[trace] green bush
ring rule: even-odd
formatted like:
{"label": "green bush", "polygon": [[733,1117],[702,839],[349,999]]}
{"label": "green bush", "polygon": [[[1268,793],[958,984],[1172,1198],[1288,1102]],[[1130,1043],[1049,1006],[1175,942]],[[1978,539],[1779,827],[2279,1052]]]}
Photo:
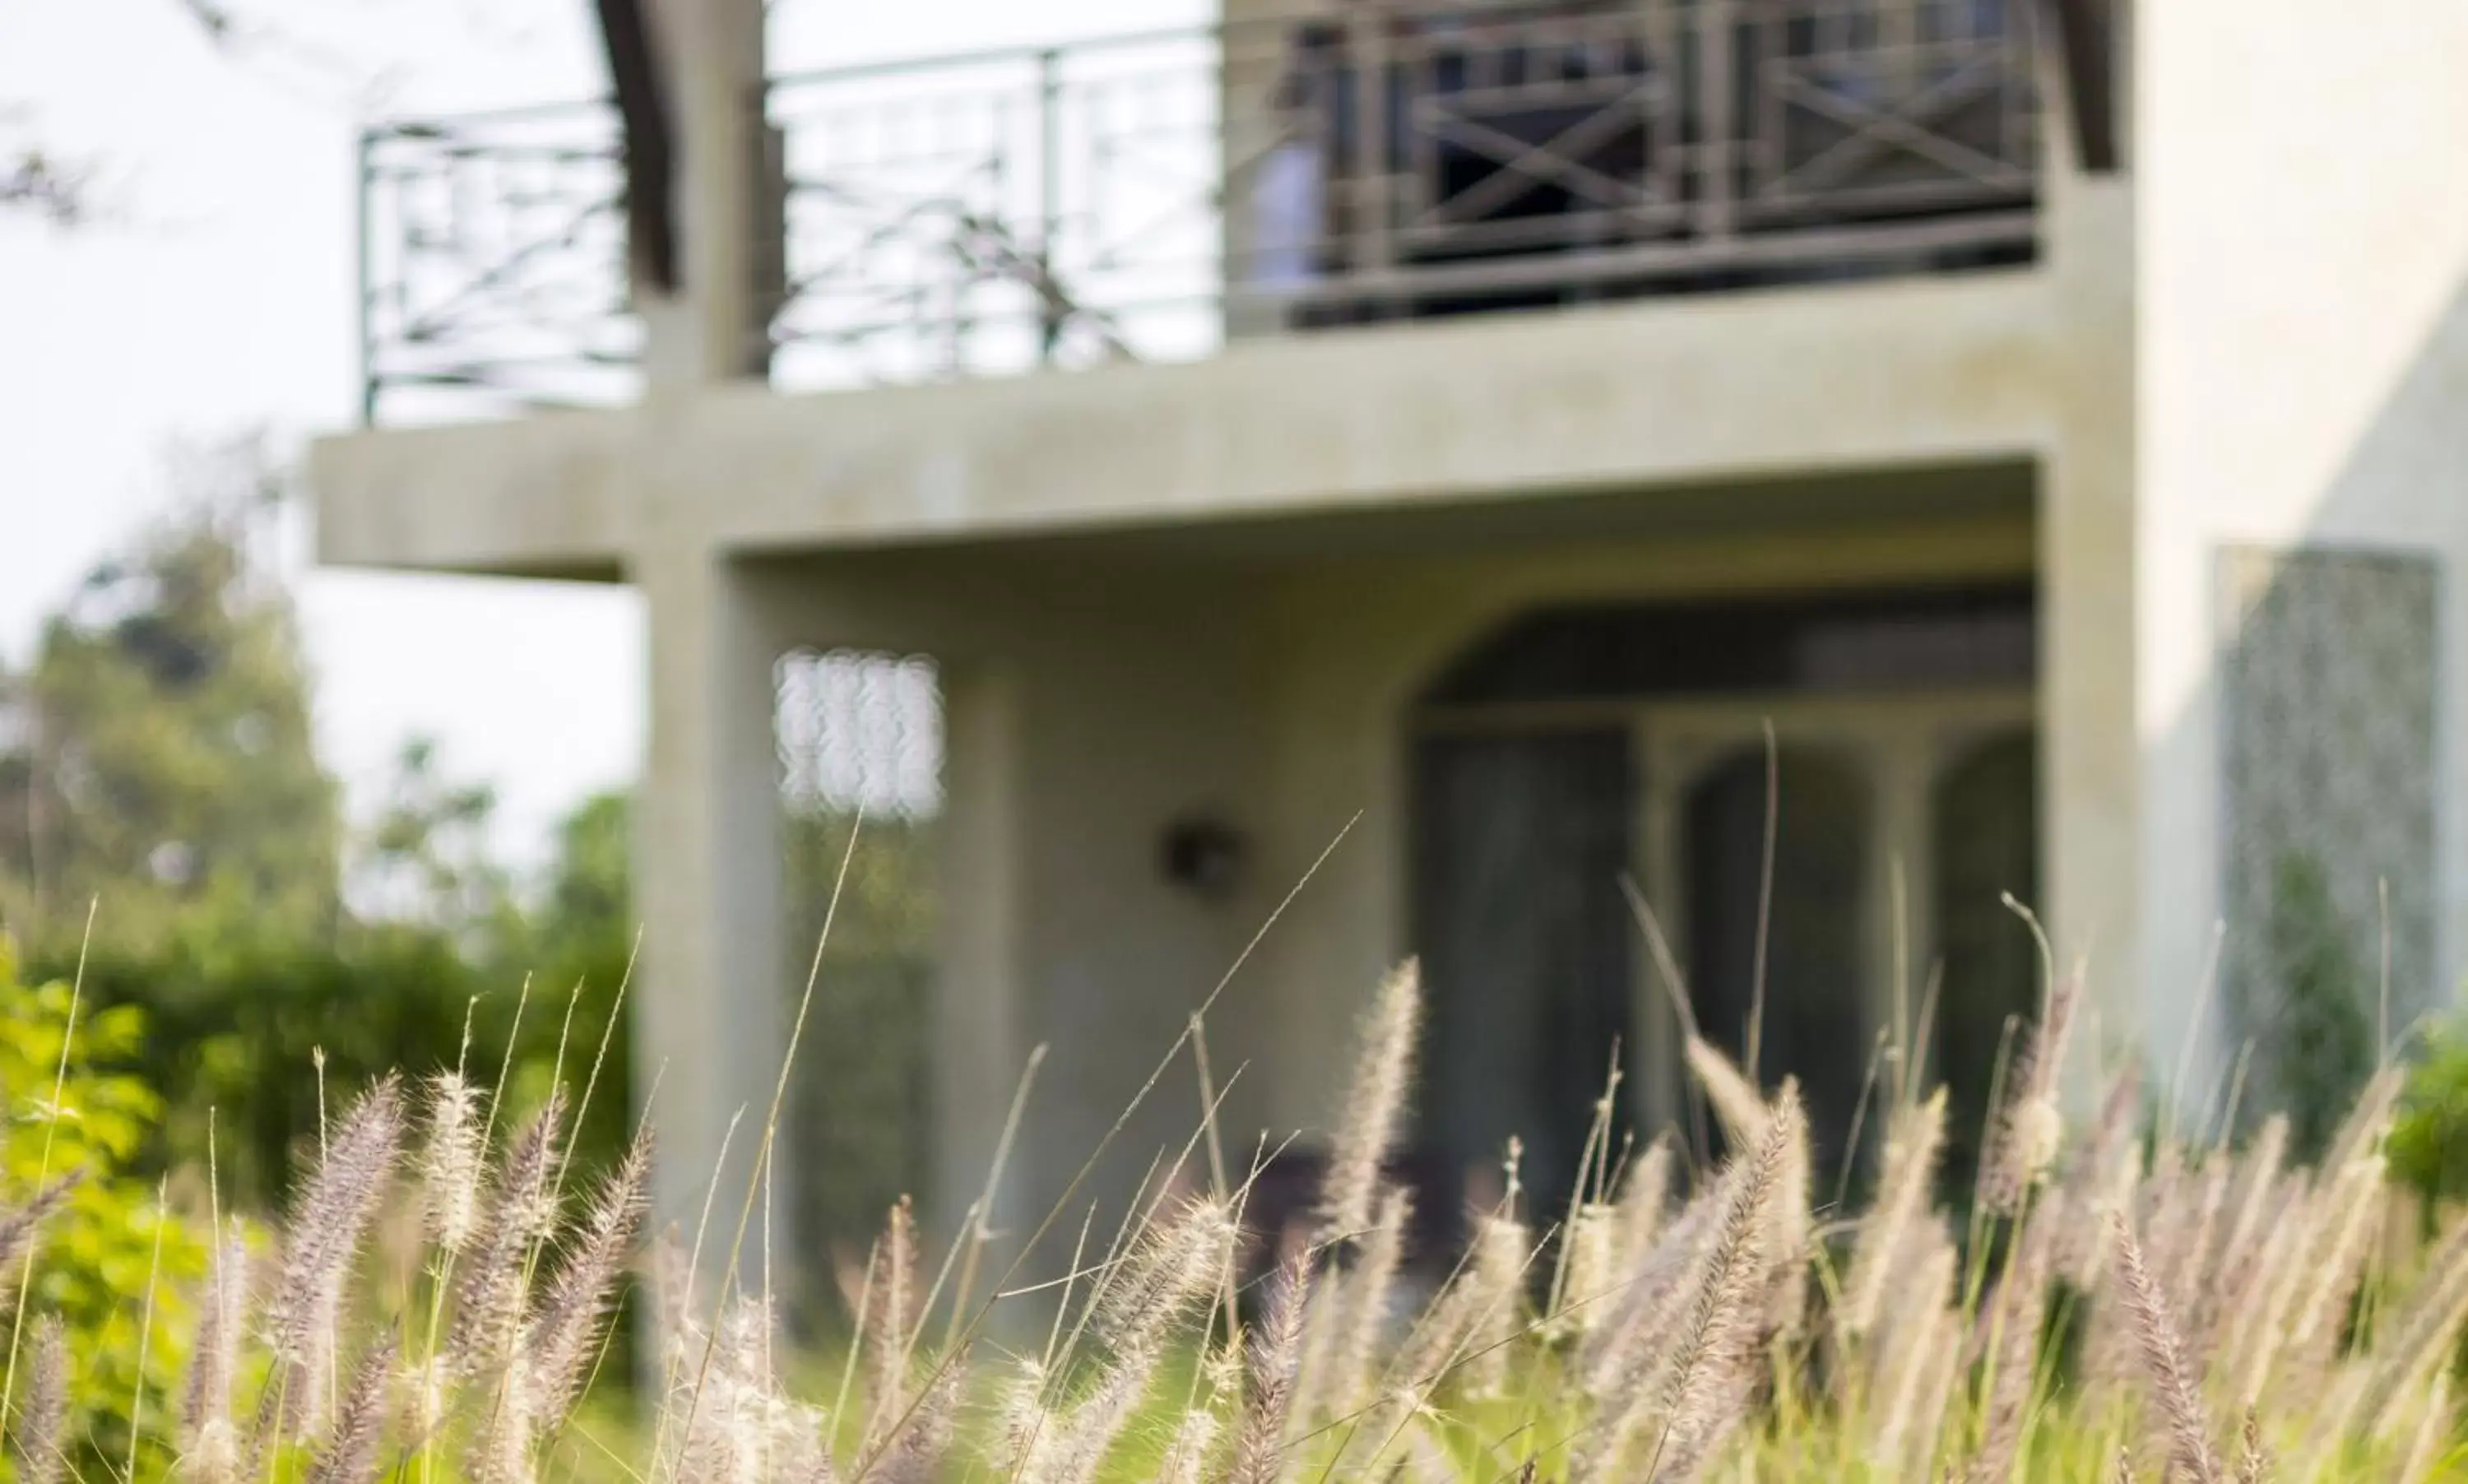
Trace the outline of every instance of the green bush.
{"label": "green bush", "polygon": [[[792,814],[784,822],[785,881],[790,907],[788,949],[796,973],[817,967],[813,997],[787,1115],[788,1130],[813,1177],[797,1183],[794,1216],[796,1235],[849,1260],[861,1259],[887,1208],[902,1197],[930,1189],[929,1038],[933,971],[934,844],[931,824],[895,816],[866,820],[850,855],[855,819],[844,812],[819,810]],[[819,966],[810,964],[828,914],[832,921]],[[844,857],[848,880],[832,908]],[[816,1277],[831,1265],[815,1263]]]}
{"label": "green bush", "polygon": [[[205,1168],[210,1120],[226,1199],[241,1210],[268,1215],[282,1208],[302,1152],[317,1135],[320,1087],[313,1062],[322,1050],[328,1087],[359,1087],[395,1069],[417,1078],[458,1063],[468,1016],[472,1076],[493,1084],[514,1032],[518,1004],[525,1021],[507,1080],[512,1102],[528,1107],[545,1094],[569,1002],[568,1057],[578,1084],[606,1034],[610,1057],[573,1152],[578,1171],[592,1172],[613,1161],[631,1132],[628,1037],[608,1023],[624,964],[625,939],[597,951],[592,945],[546,945],[526,1003],[520,971],[481,966],[445,931],[408,925],[355,928],[340,945],[263,940],[176,944],[141,956],[97,951],[84,970],[85,996],[106,1015],[126,1012],[140,1028],[124,1055],[140,1082],[168,1095],[164,1115],[134,1133],[134,1165],[147,1173]],[[35,965],[57,977],[75,971],[75,959],[63,954]]]}
{"label": "green bush", "polygon": [[2434,1029],[2428,1037],[2425,1054],[2411,1070],[2385,1150],[2395,1178],[2435,1205],[2468,1199],[2468,1019],[2456,1018]]}
{"label": "green bush", "polygon": [[[8,1099],[10,1117],[0,1128],[0,1203],[16,1210],[57,1179],[78,1178],[65,1202],[39,1229],[25,1301],[8,1317],[10,1351],[23,1351],[16,1314],[53,1313],[66,1324],[74,1393],[83,1404],[70,1434],[83,1440],[83,1456],[71,1459],[83,1477],[123,1476],[130,1464],[131,1412],[138,1409],[159,1420],[172,1404],[184,1361],[191,1290],[206,1268],[206,1227],[167,1208],[163,1189],[128,1173],[164,1111],[163,1099],[131,1066],[147,1038],[143,1013],[126,1005],[76,1016],[69,984],[19,982],[11,944],[0,934],[0,1095]],[[168,1467],[156,1430],[149,1427],[149,1451],[137,1459],[141,1477]],[[23,1269],[4,1275],[13,1292]]]}

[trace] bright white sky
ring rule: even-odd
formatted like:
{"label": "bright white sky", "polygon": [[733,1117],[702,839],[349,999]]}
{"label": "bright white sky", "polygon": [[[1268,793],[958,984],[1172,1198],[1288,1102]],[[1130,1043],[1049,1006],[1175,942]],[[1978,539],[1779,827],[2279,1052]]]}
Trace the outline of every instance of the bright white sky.
{"label": "bright white sky", "polygon": [[[280,36],[217,52],[172,0],[8,0],[0,6],[0,150],[32,136],[58,154],[102,161],[117,219],[69,232],[0,216],[0,656],[23,661],[40,615],[165,499],[162,451],[170,441],[264,425],[285,447],[354,418],[353,134],[363,114],[434,111],[586,97],[600,90],[588,0],[226,0],[234,13],[281,27]],[[624,589],[310,571],[298,583],[318,694],[322,747],[364,806],[406,735],[439,737],[449,770],[500,786],[503,844],[534,859],[546,825],[584,791],[631,778],[642,747],[641,611]],[[1207,13],[1205,0],[913,0],[905,5],[775,0],[772,59],[782,69],[1185,23]]]}

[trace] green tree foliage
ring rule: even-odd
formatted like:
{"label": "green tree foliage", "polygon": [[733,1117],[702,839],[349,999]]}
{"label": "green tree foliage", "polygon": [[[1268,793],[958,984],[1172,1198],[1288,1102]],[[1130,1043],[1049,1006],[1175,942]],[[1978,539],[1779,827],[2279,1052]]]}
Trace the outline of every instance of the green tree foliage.
{"label": "green tree foliage", "polygon": [[240,1210],[274,1210],[318,1124],[313,1055],[323,1052],[333,1086],[357,1085],[396,1066],[417,1075],[457,1062],[468,1023],[472,1073],[492,1084],[512,1043],[508,1086],[517,1104],[545,1095],[561,1035],[579,1075],[607,1037],[610,1057],[575,1156],[583,1169],[609,1160],[631,1130],[627,1043],[609,1018],[632,939],[622,795],[590,800],[560,831],[558,855],[537,891],[525,891],[490,851],[493,790],[451,774],[433,742],[407,742],[373,819],[347,836],[337,788],[311,750],[311,691],[288,594],[266,552],[284,478],[253,440],[186,456],[172,469],[182,506],[93,571],[47,624],[24,672],[0,674],[0,925],[19,934],[34,970],[65,978],[84,964],[87,1000],[148,1029],[126,1051],[128,1070],[171,1101],[126,1153],[146,1172],[204,1169],[211,1108],[225,1195]]}
{"label": "green tree foliage", "polygon": [[406,742],[397,755],[395,774],[378,815],[362,843],[354,866],[359,908],[387,920],[474,931],[500,925],[512,903],[510,876],[491,854],[488,834],[496,805],[495,789],[487,784],[446,777],[434,740],[418,736]]}
{"label": "green tree foliage", "polygon": [[[100,941],[84,968],[86,995],[98,1005],[142,1011],[150,1030],[136,1053],[138,1072],[170,1105],[137,1156],[149,1171],[194,1171],[206,1165],[210,1111],[224,1196],[239,1209],[267,1214],[279,1208],[301,1153],[316,1138],[318,1107],[314,1057],[322,1050],[332,1087],[357,1086],[398,1065],[414,1075],[455,1064],[467,1004],[485,983],[441,934],[391,929],[354,935],[348,947],[266,936],[173,943],[149,952],[126,952]],[[50,959],[38,967],[55,973],[74,971],[74,960]],[[493,1070],[502,1040],[475,1064]]]}
{"label": "green tree foliage", "polygon": [[[83,1408],[69,1429],[83,1445],[72,1457],[81,1478],[119,1477],[127,1470],[132,1408],[159,1422],[176,1404],[193,1292],[208,1260],[205,1223],[174,1214],[156,1186],[128,1173],[164,1108],[160,1097],[134,1072],[148,1040],[143,1014],[131,1005],[82,1015],[72,1027],[72,993],[67,983],[24,984],[17,978],[14,947],[0,934],[0,1090],[10,1115],[0,1127],[0,1203],[15,1210],[53,1182],[73,1175],[79,1182],[38,1231],[25,1300],[16,1313],[55,1313],[68,1325],[73,1394]],[[160,1476],[170,1463],[156,1442],[138,1460],[140,1477]],[[4,1281],[14,1291],[21,1273],[12,1269]],[[193,1205],[207,1194],[190,1189],[184,1199]]]}
{"label": "green tree foliage", "polygon": [[[574,1157],[581,1169],[596,1169],[617,1158],[632,1132],[632,1057],[626,1026],[611,1023],[619,991],[630,974],[636,933],[630,877],[630,800],[622,790],[590,795],[566,815],[556,830],[556,853],[535,898],[506,915],[479,958],[484,970],[503,984],[531,973],[543,1016],[557,1015],[567,1048],[566,1081],[579,1087],[590,1074],[591,1060],[606,1046],[598,1091],[576,1130]],[[526,1102],[546,1096],[556,1058],[553,1045],[538,1046],[517,1066],[514,1088]]]}
{"label": "green tree foliage", "polygon": [[2386,1150],[2395,1177],[2432,1201],[2450,1203],[2468,1199],[2468,1021],[2457,1017],[2430,1034],[2424,1055],[2411,1070]]}
{"label": "green tree foliage", "polygon": [[[791,959],[801,978],[822,942],[810,1023],[801,1046],[790,1115],[801,1160],[814,1176],[799,1181],[797,1233],[859,1260],[884,1211],[903,1194],[918,1193],[928,1165],[928,1069],[935,892],[932,821],[891,814],[857,821],[848,811],[817,810],[793,813],[784,824]],[[849,871],[826,942],[821,937],[843,858]]]}
{"label": "green tree foliage", "polygon": [[629,797],[622,791],[607,791],[586,798],[559,825],[556,863],[536,921],[543,945],[556,954],[603,952],[628,940],[633,925],[630,874],[631,812]]}
{"label": "green tree foliage", "polygon": [[312,752],[308,691],[290,598],[257,554],[281,480],[255,441],[243,441],[184,459],[175,472],[188,501],[180,513],[145,534],[126,556],[100,563],[45,627],[29,669],[0,678],[0,916],[35,947],[78,936],[90,902],[103,901],[115,943],[149,947],[236,923],[306,941],[330,932],[336,912],[341,827],[338,790]]}
{"label": "green tree foliage", "polygon": [[[395,1068],[421,1077],[465,1061],[474,1080],[492,1085],[503,1070],[511,1104],[529,1107],[545,1097],[562,1046],[567,1080],[579,1089],[605,1042],[607,1058],[573,1150],[578,1173],[611,1164],[631,1133],[630,1043],[612,1016],[632,947],[623,794],[588,799],[559,829],[559,850],[534,902],[503,899],[477,925],[349,920],[335,936],[309,941],[234,926],[209,939],[189,938],[134,953],[99,940],[84,966],[88,997],[106,1005],[142,1006],[153,1028],[138,1053],[145,1081],[170,1093],[171,1108],[141,1152],[146,1168],[181,1169],[203,1164],[208,1109],[215,1109],[224,1184],[245,1209],[275,1210],[318,1124],[313,1058],[322,1051],[331,1086],[359,1086]],[[69,952],[46,960],[45,968],[66,973],[77,962]]]}

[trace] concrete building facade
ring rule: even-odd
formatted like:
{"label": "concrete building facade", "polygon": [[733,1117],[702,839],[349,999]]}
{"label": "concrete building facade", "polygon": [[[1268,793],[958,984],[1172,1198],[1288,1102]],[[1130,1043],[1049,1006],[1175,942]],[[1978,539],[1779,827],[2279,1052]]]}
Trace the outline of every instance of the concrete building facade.
{"label": "concrete building facade", "polygon": [[[340,564],[632,582],[649,603],[652,713],[639,822],[642,1064],[661,1064],[662,1207],[690,1210],[740,1109],[767,1103],[798,982],[780,850],[779,663],[797,651],[930,657],[940,700],[927,1209],[948,1224],[975,1199],[1031,1048],[1048,1047],[993,1219],[1017,1231],[1067,1189],[1213,986],[1240,964],[1206,1023],[1229,1144],[1323,1127],[1345,1068],[1348,1026],[1388,966],[1422,951],[1434,993],[1427,1140],[1460,1188],[1510,1131],[1550,1161],[1618,1043],[1636,1122],[1675,1117],[1671,995],[1627,912],[1630,885],[1667,924],[1710,1035],[1734,1036],[1743,985],[1771,983],[1765,1072],[1801,1074],[1820,1107],[1934,998],[1948,1075],[1977,1079],[2004,1017],[2037,993],[2037,954],[1999,893],[2036,902],[2060,960],[2085,959],[2105,1050],[2215,1078],[2274,1014],[2273,926],[2311,891],[2369,985],[2384,943],[2403,1011],[2445,1001],[2468,947],[2468,745],[2449,698],[2468,691],[2458,584],[2468,532],[2468,194],[2438,189],[2468,158],[2468,13],[2411,0],[2362,0],[2335,17],[2287,5],[1799,0],[1452,8],[1453,53],[1369,4],[1306,23],[1235,12],[1199,46],[1220,175],[1199,353],[1147,354],[1095,260],[1069,270],[1050,240],[1082,206],[1048,188],[1025,234],[967,240],[971,270],[1025,295],[1041,353],[1082,339],[1101,363],[976,377],[965,307],[913,333],[945,350],[873,378],[795,389],[798,235],[818,229],[793,112],[745,106],[799,85],[764,76],[761,0],[676,0],[653,10],[674,138],[681,281],[628,294],[630,379],[611,406],[407,425],[384,415],[314,449],[321,558]],[[1313,250],[1279,269],[1251,213],[1279,154],[1243,142],[1261,132],[1315,149]],[[1143,1102],[1088,1191],[1115,1200],[1199,1120],[1187,1066]],[[1564,193],[1554,223],[1459,240],[1416,233],[1452,190],[1508,199],[1543,182]],[[1616,41],[1601,76],[1558,70],[1539,134],[1467,116],[1464,99],[1541,87],[1548,48]],[[1340,132],[1279,134],[1314,43],[1341,52]],[[1481,138],[1492,142],[1471,184],[1409,189],[1417,140]],[[1568,142],[1614,104],[1647,119],[1633,158]],[[1704,119],[1797,108],[1836,132],[1717,134]],[[1063,49],[1029,58],[1047,99],[1094,82]],[[1096,147],[1067,110],[1044,115],[1043,155]],[[1767,792],[1781,786],[1771,881],[1760,879]],[[1998,88],[1965,92],[1981,57],[2008,69]]]}

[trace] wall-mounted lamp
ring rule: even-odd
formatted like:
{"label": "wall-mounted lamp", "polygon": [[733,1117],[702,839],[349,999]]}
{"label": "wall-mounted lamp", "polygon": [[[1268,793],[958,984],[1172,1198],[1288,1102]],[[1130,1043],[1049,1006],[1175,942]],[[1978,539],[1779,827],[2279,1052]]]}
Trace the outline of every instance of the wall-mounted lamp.
{"label": "wall-mounted lamp", "polygon": [[1160,867],[1168,881],[1205,899],[1218,900],[1231,894],[1239,880],[1245,845],[1240,833],[1217,819],[1180,819],[1166,828],[1160,844]]}

